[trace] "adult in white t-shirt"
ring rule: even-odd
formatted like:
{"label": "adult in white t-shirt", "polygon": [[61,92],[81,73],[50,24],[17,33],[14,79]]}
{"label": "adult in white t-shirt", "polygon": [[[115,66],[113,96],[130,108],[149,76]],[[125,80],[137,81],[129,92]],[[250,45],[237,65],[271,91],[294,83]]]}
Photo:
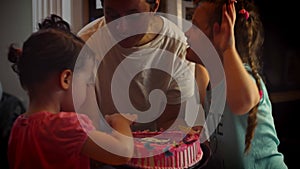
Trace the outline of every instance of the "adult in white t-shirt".
{"label": "adult in white t-shirt", "polygon": [[[96,96],[98,105],[102,114],[111,114],[116,112],[127,113],[138,113],[138,118],[137,122],[133,129],[137,130],[143,130],[147,129],[152,130],[167,129],[172,126],[175,127],[179,124],[174,123],[175,119],[183,124],[185,104],[188,99],[194,96],[194,78],[195,64],[185,60],[186,50],[187,46],[184,34],[175,24],[164,17],[155,14],[159,5],[159,0],[155,0],[152,2],[144,0],[129,0],[125,1],[115,0],[104,0],[103,6],[105,16],[97,19],[85,26],[78,34],[83,39],[96,50],[97,55],[102,54],[98,67],[96,82]],[[150,12],[151,17],[144,16],[140,17],[134,15],[142,12]],[[131,31],[144,32],[129,37]],[[127,15],[132,18],[126,19]],[[115,45],[114,40],[118,41]],[[102,49],[107,50],[103,53]],[[178,115],[179,111],[183,113]]]}

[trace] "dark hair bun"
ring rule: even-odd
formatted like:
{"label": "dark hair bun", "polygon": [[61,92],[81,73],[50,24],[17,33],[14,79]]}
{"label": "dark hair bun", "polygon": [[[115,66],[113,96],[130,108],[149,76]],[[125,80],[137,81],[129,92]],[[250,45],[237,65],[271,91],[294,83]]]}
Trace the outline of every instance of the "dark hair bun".
{"label": "dark hair bun", "polygon": [[8,60],[13,63],[18,63],[20,56],[21,58],[22,53],[22,49],[20,48],[16,48],[14,44],[11,44],[9,48],[8,56]]}
{"label": "dark hair bun", "polygon": [[12,63],[14,64],[11,66],[14,72],[17,72],[15,73],[19,74],[18,64],[19,64],[20,57],[22,57],[22,49],[20,48],[16,48],[14,44],[11,44],[9,48],[8,56],[8,60]]}

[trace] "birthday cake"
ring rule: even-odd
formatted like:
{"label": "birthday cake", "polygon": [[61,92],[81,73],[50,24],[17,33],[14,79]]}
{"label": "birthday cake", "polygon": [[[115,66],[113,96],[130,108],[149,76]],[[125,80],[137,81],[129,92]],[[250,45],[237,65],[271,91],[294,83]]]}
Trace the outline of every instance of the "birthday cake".
{"label": "birthday cake", "polygon": [[199,134],[188,135],[181,131],[170,131],[158,132],[140,131],[138,132],[132,132],[135,140],[135,150],[133,158],[129,161],[128,165],[134,168],[150,169],[176,169],[187,168],[191,167],[197,163],[201,160],[203,154],[200,145]]}

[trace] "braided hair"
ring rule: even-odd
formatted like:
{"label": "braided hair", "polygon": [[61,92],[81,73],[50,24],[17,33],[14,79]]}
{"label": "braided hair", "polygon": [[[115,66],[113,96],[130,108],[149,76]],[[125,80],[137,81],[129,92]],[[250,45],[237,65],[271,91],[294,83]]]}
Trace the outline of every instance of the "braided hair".
{"label": "braided hair", "polygon": [[[243,63],[250,66],[252,74],[256,82],[260,95],[262,92],[261,82],[262,78],[258,75],[261,73],[261,67],[260,59],[262,52],[262,47],[264,40],[264,31],[263,27],[258,11],[255,7],[254,0],[239,0],[235,5],[237,13],[235,25],[234,29],[235,39],[236,43],[235,44],[238,52],[241,58]],[[257,127],[257,114],[259,103],[258,103],[248,112],[247,126],[245,138],[245,146],[244,153],[248,153],[251,147],[251,142],[254,136],[256,125]],[[222,11],[220,5],[220,11]],[[223,4],[227,2],[226,0]],[[219,19],[220,21],[221,15]]]}
{"label": "braided hair", "polygon": [[65,21],[59,16],[53,14],[43,20],[43,22],[38,24],[39,30],[31,35],[24,43],[22,48],[17,48],[15,44],[11,44],[9,48],[8,56],[8,60],[13,63],[12,67],[15,72],[19,75],[20,82],[23,88],[26,90],[30,88],[34,85],[42,82],[47,79],[47,75],[54,73],[59,73],[65,69],[69,69],[73,70],[79,53],[84,45],[84,41],[79,38],[71,32],[69,24]]}
{"label": "braided hair", "polygon": [[[258,11],[255,7],[254,0],[238,0],[235,6],[237,13],[235,25],[234,30],[236,45],[237,50],[241,58],[243,63],[249,65],[252,73],[254,77],[260,94],[262,94],[262,86],[261,88],[262,78],[260,77],[262,66],[260,62],[260,58],[262,54],[262,48],[264,40],[264,31],[263,27]],[[248,116],[247,123],[248,123],[246,131],[245,140],[245,147],[244,151],[245,153],[249,152],[251,146],[251,142],[254,136],[255,130],[257,123],[257,118],[258,104],[251,109]],[[221,25],[222,17],[222,8],[223,4],[228,3],[228,0],[194,0],[195,3],[204,2],[216,3],[216,9],[214,15],[210,24],[217,22]],[[211,25],[211,29],[213,29],[213,25]]]}
{"label": "braided hair", "polygon": [[[257,10],[254,5],[254,1],[248,2],[250,1],[242,1],[237,3],[236,7],[237,15],[234,32],[235,32],[235,37],[237,50],[241,57],[242,61],[251,67],[252,73],[255,79],[260,95],[262,90],[261,83],[262,78],[258,75],[261,73],[261,66],[260,59],[262,52],[262,46],[264,41],[264,37],[263,26],[259,15]],[[253,139],[257,122],[257,115],[258,107],[259,103],[250,110],[248,118],[248,123],[246,135],[245,140],[245,153],[248,152],[251,146],[251,140]]]}

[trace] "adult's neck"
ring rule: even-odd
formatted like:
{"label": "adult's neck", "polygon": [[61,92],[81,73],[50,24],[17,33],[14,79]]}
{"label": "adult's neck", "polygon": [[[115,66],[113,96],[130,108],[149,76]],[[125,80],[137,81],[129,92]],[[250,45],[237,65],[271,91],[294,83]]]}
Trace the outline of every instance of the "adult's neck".
{"label": "adult's neck", "polygon": [[150,33],[146,33],[143,37],[137,44],[136,46],[141,46],[146,44],[154,40],[159,34],[153,33],[154,32],[159,32],[157,33],[161,32],[161,31],[163,27],[163,22],[162,18],[158,16],[154,16],[152,20],[151,18],[147,32],[151,32]]}

